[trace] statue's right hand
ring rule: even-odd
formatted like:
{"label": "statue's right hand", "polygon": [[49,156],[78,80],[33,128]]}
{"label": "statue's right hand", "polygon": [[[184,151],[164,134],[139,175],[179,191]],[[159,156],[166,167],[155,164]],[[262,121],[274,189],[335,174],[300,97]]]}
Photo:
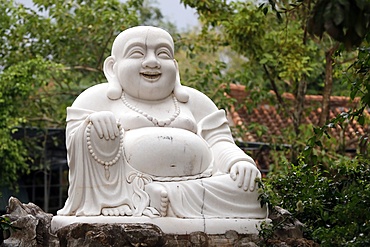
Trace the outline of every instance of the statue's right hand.
{"label": "statue's right hand", "polygon": [[119,137],[119,131],[116,118],[115,117],[113,113],[109,111],[102,111],[93,113],[89,116],[89,120],[92,124],[94,127],[100,139],[104,138],[107,140],[112,139],[110,140],[114,140],[118,135]]}

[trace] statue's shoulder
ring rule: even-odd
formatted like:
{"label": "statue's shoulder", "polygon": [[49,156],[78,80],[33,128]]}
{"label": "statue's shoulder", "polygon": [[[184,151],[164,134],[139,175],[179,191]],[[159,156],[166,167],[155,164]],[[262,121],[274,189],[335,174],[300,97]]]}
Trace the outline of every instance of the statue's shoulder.
{"label": "statue's shoulder", "polygon": [[186,86],[183,86],[187,92],[189,96],[189,100],[200,101],[210,101],[209,97],[200,91],[194,88]]}
{"label": "statue's shoulder", "polygon": [[189,87],[184,86],[184,87],[187,92],[189,96],[188,106],[189,106],[195,118],[200,119],[218,110],[217,106],[214,103],[208,96],[196,89]]}
{"label": "statue's shoulder", "polygon": [[77,107],[86,109],[90,109],[99,108],[103,105],[109,104],[110,100],[107,96],[108,84],[109,83],[101,83],[88,88],[81,93],[75,100],[72,105],[73,107]]}

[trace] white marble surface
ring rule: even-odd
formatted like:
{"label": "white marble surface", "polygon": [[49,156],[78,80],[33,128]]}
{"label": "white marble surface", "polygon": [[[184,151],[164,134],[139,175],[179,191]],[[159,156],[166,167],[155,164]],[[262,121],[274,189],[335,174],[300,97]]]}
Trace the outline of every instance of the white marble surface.
{"label": "white marble surface", "polygon": [[226,231],[233,230],[241,234],[258,234],[258,229],[262,222],[270,222],[270,219],[190,219],[170,218],[158,217],[160,218],[138,217],[127,217],[109,216],[111,217],[101,216],[78,217],[74,216],[54,216],[51,223],[51,230],[54,234],[59,229],[67,225],[75,223],[99,223],[103,224],[116,223],[120,224],[141,223],[148,223],[156,225],[161,228],[162,231],[167,234],[189,234],[193,232],[199,231],[211,234],[225,234]]}

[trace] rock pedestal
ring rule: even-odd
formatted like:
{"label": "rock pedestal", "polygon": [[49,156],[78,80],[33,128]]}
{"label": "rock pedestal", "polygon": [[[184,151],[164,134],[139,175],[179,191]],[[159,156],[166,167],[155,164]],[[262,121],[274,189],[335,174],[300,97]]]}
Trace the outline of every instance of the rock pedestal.
{"label": "rock pedestal", "polygon": [[60,241],[60,247],[89,246],[258,246],[259,238],[254,234],[239,234],[234,231],[228,231],[224,234],[213,235],[202,232],[192,232],[194,233],[180,235],[176,234],[164,234],[158,226],[150,224],[98,224],[76,223],[64,227],[59,230],[57,234]]}
{"label": "rock pedestal", "polygon": [[4,246],[14,246],[25,247],[42,246],[55,247],[59,246],[59,241],[57,237],[50,232],[51,222],[53,215],[44,212],[41,208],[36,205],[32,203],[22,204],[17,198],[11,197],[7,208],[7,215],[4,215],[9,218],[12,223],[12,226],[20,230],[11,230],[11,234],[9,238],[4,241]]}
{"label": "rock pedestal", "polygon": [[[70,224],[59,225],[59,228],[52,227],[53,216],[44,212],[36,205],[32,203],[22,204],[17,198],[10,198],[6,217],[9,217],[13,226],[20,228],[20,230],[12,231],[11,237],[5,240],[3,246],[10,247],[17,246],[26,247],[37,247],[41,246],[56,247],[107,246],[212,246],[257,246],[260,240],[257,233],[241,234],[234,230],[228,230],[221,234],[207,234],[202,231],[191,231],[189,227],[187,232],[182,234],[168,233],[164,233],[161,228],[154,224],[144,222],[140,223],[92,223],[94,217],[91,217],[90,222],[78,222]],[[183,229],[181,223],[171,225],[175,229]],[[58,219],[58,215],[54,218]]]}
{"label": "rock pedestal", "polygon": [[[258,236],[258,232],[241,233],[235,230],[226,230],[220,234],[205,233],[204,231],[190,230],[181,234],[171,233],[164,233],[162,229],[157,225],[145,222],[137,223],[109,223],[77,222],[58,226],[60,227],[55,229],[54,220],[59,218],[43,212],[37,205],[32,203],[22,204],[17,198],[10,198],[6,217],[11,220],[13,226],[20,228],[20,230],[12,231],[10,237],[4,241],[3,246],[8,247],[37,247],[41,246],[54,247],[77,247],[86,246],[93,247],[97,246],[102,247],[107,246],[172,246],[221,246],[225,247],[232,246],[248,246],[253,247],[262,245],[262,239]],[[265,244],[268,243],[272,246],[282,246],[286,247],[293,246],[317,246],[319,245],[302,237],[302,230],[303,224],[294,219],[288,211],[278,208],[274,211],[274,215],[269,216],[273,221],[278,223],[283,221],[287,223],[272,233],[271,239],[265,239]],[[172,224],[173,229],[187,229],[180,224],[182,223]],[[218,222],[217,225],[222,225],[222,222]]]}

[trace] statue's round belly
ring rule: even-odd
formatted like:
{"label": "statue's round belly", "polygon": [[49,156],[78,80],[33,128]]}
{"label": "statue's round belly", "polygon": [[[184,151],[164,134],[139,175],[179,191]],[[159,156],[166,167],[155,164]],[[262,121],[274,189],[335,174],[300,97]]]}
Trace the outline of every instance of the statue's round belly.
{"label": "statue's round belly", "polygon": [[212,162],[212,155],[207,143],[202,138],[191,132],[186,130],[174,128],[149,127],[126,131],[124,137],[124,154],[128,163],[137,170],[145,173],[157,176],[187,176],[199,174],[206,170]]}

